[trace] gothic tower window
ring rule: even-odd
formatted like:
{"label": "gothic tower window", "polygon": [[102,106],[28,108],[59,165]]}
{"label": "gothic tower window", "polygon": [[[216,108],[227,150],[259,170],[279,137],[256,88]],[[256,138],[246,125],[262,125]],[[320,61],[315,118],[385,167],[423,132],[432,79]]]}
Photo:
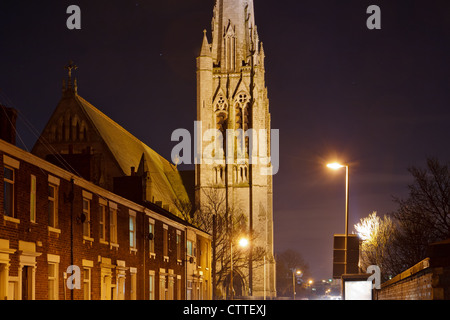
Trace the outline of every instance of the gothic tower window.
{"label": "gothic tower window", "polygon": [[[244,133],[251,127],[250,118],[251,120],[250,111],[250,104],[248,95],[245,93],[240,93],[236,99],[235,116],[235,121],[236,129],[242,129],[242,133]],[[249,153],[249,137],[245,137],[245,141],[241,142],[245,144],[245,154],[248,155]],[[243,139],[243,138],[238,136],[238,139]]]}
{"label": "gothic tower window", "polygon": [[238,165],[233,168],[234,183],[244,183],[248,182],[248,166],[246,165]]}
{"label": "gothic tower window", "polygon": [[220,130],[222,134],[224,134],[227,128],[227,117],[228,119],[227,105],[224,98],[221,95],[217,101],[215,109],[216,115],[216,129]]}
{"label": "gothic tower window", "polygon": [[[228,71],[233,71],[235,70],[236,58],[236,40],[233,33],[229,32],[225,39],[226,62],[226,66]],[[232,28],[228,29],[232,31]]]}
{"label": "gothic tower window", "polygon": [[213,171],[214,177],[213,176],[214,182],[214,184],[224,184],[225,177],[224,168],[221,166],[217,166],[219,167],[215,167]]}

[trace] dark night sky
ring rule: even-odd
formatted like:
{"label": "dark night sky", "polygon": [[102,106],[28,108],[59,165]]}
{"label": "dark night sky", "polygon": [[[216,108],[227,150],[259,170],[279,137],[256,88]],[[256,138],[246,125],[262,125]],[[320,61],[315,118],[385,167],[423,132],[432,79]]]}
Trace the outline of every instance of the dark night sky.
{"label": "dark night sky", "polygon": [[[256,1],[255,6],[258,30],[266,52],[266,79],[269,93],[272,128],[280,130],[280,171],[274,178],[275,247],[277,252],[290,248],[303,254],[315,279],[330,278],[332,266],[332,234],[344,232],[345,170],[334,172],[324,167],[328,161],[337,160],[350,163],[350,227],[373,211],[383,214],[396,210],[391,196],[407,196],[407,184],[412,181],[406,169],[411,165],[424,166],[426,157],[434,156],[444,161],[450,161],[449,134],[450,112],[450,1],[310,0]],[[15,1],[0,2],[0,102],[17,109],[40,133],[60,99],[62,78],[67,75],[63,68],[71,58],[78,66],[79,94],[169,160],[174,143],[170,141],[172,131],[178,128],[192,129],[196,115],[196,88],[195,59],[200,49],[204,28],[210,32],[214,0],[116,1]],[[66,29],[66,9],[71,3],[81,6],[82,30]],[[366,8],[373,3],[381,7],[382,30],[366,29]],[[19,134],[30,151],[36,139],[19,120]]]}

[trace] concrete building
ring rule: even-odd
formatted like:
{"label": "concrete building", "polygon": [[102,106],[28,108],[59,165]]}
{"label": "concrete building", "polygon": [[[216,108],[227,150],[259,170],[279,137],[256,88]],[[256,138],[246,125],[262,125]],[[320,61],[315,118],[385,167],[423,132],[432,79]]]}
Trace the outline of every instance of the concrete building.
{"label": "concrete building", "polygon": [[[225,194],[227,210],[243,212],[246,216],[248,233],[252,237],[251,250],[261,249],[265,251],[264,261],[257,264],[250,256],[247,270],[236,270],[234,277],[234,291],[241,292],[246,296],[271,298],[276,296],[275,275],[275,264],[273,254],[273,201],[272,174],[263,174],[272,165],[266,161],[270,156],[270,138],[271,120],[267,90],[265,83],[264,49],[258,35],[252,0],[217,0],[213,12],[211,42],[205,29],[201,50],[197,62],[197,119],[201,124],[198,137],[197,163],[196,168],[196,207],[201,208],[208,200],[205,194],[214,188]],[[233,132],[235,136],[228,136],[226,132]],[[253,129],[253,138],[247,135]]]}

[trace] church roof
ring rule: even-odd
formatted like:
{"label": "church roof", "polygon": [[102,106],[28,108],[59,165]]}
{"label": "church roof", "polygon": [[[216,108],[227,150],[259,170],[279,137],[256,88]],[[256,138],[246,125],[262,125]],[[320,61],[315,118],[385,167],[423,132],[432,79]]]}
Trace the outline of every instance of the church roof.
{"label": "church roof", "polygon": [[75,93],[74,98],[92,122],[93,125],[110,150],[125,175],[131,175],[131,167],[138,168],[141,160],[144,156],[152,184],[152,194],[155,199],[146,199],[155,202],[160,201],[165,205],[170,205],[171,209],[175,207],[175,201],[189,201],[188,195],[185,188],[181,177],[176,167],[144,143],[138,139],[79,95]]}

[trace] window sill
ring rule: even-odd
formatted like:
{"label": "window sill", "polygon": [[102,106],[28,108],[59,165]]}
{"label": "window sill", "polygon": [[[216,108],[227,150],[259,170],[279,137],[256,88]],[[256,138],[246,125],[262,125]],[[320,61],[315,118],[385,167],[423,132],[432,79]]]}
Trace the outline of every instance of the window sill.
{"label": "window sill", "polygon": [[115,243],[110,243],[110,249],[114,249],[112,248],[118,249],[119,248],[119,244]]}
{"label": "window sill", "polygon": [[4,220],[7,221],[12,222],[18,224],[20,224],[20,219],[15,218],[8,216],[4,215]]}
{"label": "window sill", "polygon": [[151,259],[156,259],[156,253],[151,253],[153,252],[149,253],[150,260]]}
{"label": "window sill", "polygon": [[134,253],[136,255],[138,250],[135,248],[130,248],[130,254]]}
{"label": "window sill", "polygon": [[109,242],[108,242],[104,240],[100,239],[99,242],[100,244],[109,245]]}
{"label": "window sill", "polygon": [[48,227],[48,231],[51,232],[61,234],[61,229],[56,228],[49,226]]}
{"label": "window sill", "polygon": [[84,243],[89,242],[91,245],[94,241],[94,239],[87,236],[83,236],[83,244],[86,244]]}
{"label": "window sill", "polygon": [[165,262],[169,262],[169,257],[168,256],[164,256],[163,261]]}

